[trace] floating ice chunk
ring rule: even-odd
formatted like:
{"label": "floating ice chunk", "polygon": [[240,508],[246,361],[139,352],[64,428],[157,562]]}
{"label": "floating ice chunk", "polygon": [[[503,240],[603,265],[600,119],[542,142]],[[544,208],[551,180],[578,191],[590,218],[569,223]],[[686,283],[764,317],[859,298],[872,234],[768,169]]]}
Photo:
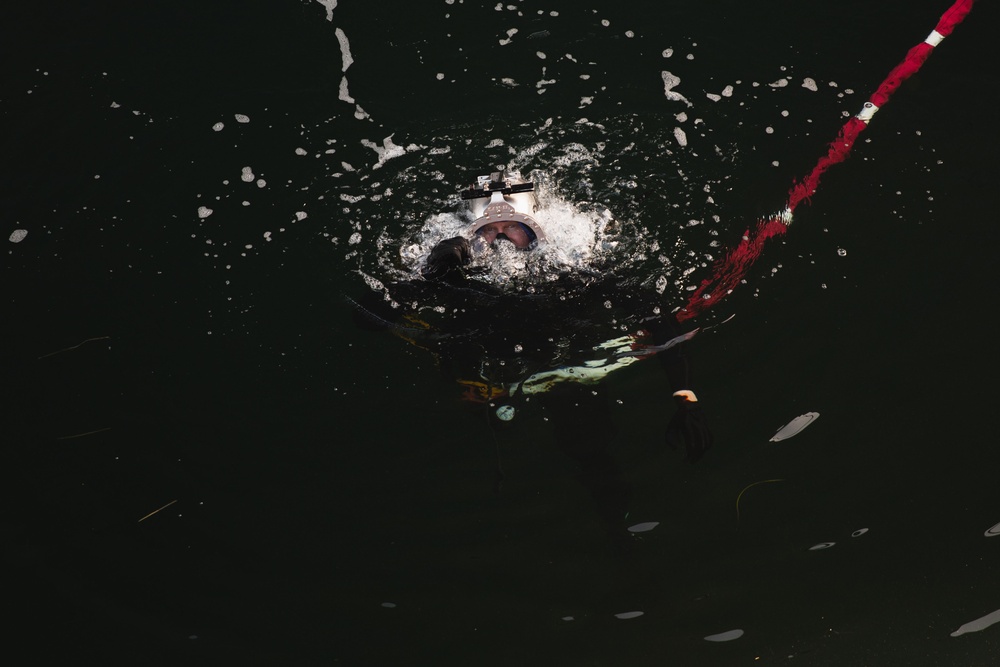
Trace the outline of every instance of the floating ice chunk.
{"label": "floating ice chunk", "polygon": [[992,527],[985,531],[984,535],[987,537],[1000,536],[1000,522]]}
{"label": "floating ice chunk", "polygon": [[781,78],[767,85],[773,88],[779,88],[786,87],[789,83],[788,78]]}
{"label": "floating ice chunk", "polygon": [[213,213],[212,209],[205,206],[200,206],[197,211],[199,219],[204,219],[208,217]]}
{"label": "floating ice chunk", "polygon": [[668,71],[662,71],[661,75],[664,83],[664,93],[667,99],[671,101],[679,101],[691,106],[693,105],[680,93],[674,91],[673,88],[680,84],[680,78]]}
{"label": "floating ice chunk", "polygon": [[396,145],[391,140],[393,135],[390,135],[382,140],[382,146],[379,146],[375,143],[366,139],[361,140],[362,145],[372,149],[378,154],[378,161],[372,168],[377,169],[383,166],[385,162],[391,159],[405,154],[407,150],[406,148]]}
{"label": "floating ice chunk", "polygon": [[728,631],[703,637],[706,641],[715,642],[725,642],[737,639],[743,636],[744,632],[742,629],[734,629]]}
{"label": "floating ice chunk", "polygon": [[9,237],[9,241],[13,243],[18,243],[24,240],[28,233],[27,230],[21,229],[16,229],[11,233]]}
{"label": "floating ice chunk", "polygon": [[769,441],[772,442],[778,442],[793,437],[802,431],[818,417],[820,413],[814,412],[809,412],[795,418],[785,426],[778,430],[775,434]]}
{"label": "floating ice chunk", "polygon": [[242,167],[241,180],[248,183],[252,182],[256,179],[250,166]]}
{"label": "floating ice chunk", "polygon": [[354,104],[355,102],[354,98],[350,96],[348,86],[348,82],[346,76],[343,76],[339,88],[338,99],[339,99],[349,104]]}
{"label": "floating ice chunk", "polygon": [[727,98],[732,96],[735,88],[731,85],[726,85],[721,94],[722,96]]}
{"label": "floating ice chunk", "polygon": [[306,212],[302,211],[297,211],[295,214],[296,220],[299,221],[306,219],[308,217]]}
{"label": "floating ice chunk", "polygon": [[536,51],[536,56],[540,59],[546,59],[547,57],[545,53],[541,51]]}
{"label": "floating ice chunk", "polygon": [[628,531],[634,533],[638,533],[651,531],[659,525],[659,522],[652,521],[654,522],[645,522],[633,525],[628,528]]}
{"label": "floating ice chunk", "polygon": [[307,151],[300,147],[295,149],[295,154],[301,156],[307,155]]}
{"label": "floating ice chunk", "polygon": [[242,124],[249,123],[250,119],[248,115],[242,114],[235,114],[235,118],[237,122]]}
{"label": "floating ice chunk", "polygon": [[514,28],[506,30],[507,38],[499,40],[499,44],[502,46],[509,44],[513,40],[511,39],[518,31],[518,29]]}
{"label": "floating ice chunk", "polygon": [[721,100],[721,96],[717,94],[713,93],[706,93],[706,97],[714,102],[717,102]]}
{"label": "floating ice chunk", "polygon": [[664,49],[661,55],[665,58],[670,58],[673,54],[673,49],[671,48],[666,48],[668,49]]}
{"label": "floating ice chunk", "polygon": [[440,72],[436,74],[436,79],[439,80],[443,80],[445,77],[444,73],[440,73]]}
{"label": "floating ice chunk", "polygon": [[686,134],[683,129],[679,127],[675,127],[673,133],[676,140],[680,146],[687,146],[687,139]]}
{"label": "floating ice chunk", "polygon": [[978,632],[996,623],[1000,622],[1000,609],[993,612],[973,621],[964,624],[957,630],[950,634],[953,638],[970,632]]}
{"label": "floating ice chunk", "polygon": [[220,122],[216,122],[212,127],[213,130],[217,132],[220,131],[224,128],[224,123]]}
{"label": "floating ice chunk", "polygon": [[803,80],[802,87],[815,92],[819,89],[816,83],[812,78],[807,77]]}
{"label": "floating ice chunk", "polygon": [[337,5],[338,0],[316,0],[326,8],[326,20],[333,22],[332,21],[333,8],[334,10]]}
{"label": "floating ice chunk", "polygon": [[628,612],[615,613],[615,617],[619,619],[625,620],[639,617],[645,614],[641,611],[632,611]]}
{"label": "floating ice chunk", "polygon": [[353,63],[353,58],[350,51],[349,41],[346,35],[342,29],[338,27],[335,31],[335,33],[341,49],[342,59],[342,72],[346,72]]}

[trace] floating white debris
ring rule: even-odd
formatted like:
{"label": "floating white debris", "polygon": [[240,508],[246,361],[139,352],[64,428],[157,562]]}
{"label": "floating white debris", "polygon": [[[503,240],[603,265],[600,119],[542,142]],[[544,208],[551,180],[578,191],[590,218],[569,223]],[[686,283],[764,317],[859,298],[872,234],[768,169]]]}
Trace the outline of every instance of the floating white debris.
{"label": "floating white debris", "polygon": [[22,241],[27,235],[27,230],[21,229],[16,229],[9,237],[9,241],[13,243],[18,243]]}
{"label": "floating white debris", "polygon": [[241,180],[248,183],[255,181],[255,176],[250,166],[242,167],[241,174]]}
{"label": "floating white debris", "polygon": [[307,155],[307,151],[304,149],[300,147],[295,149],[295,154],[301,156]]}
{"label": "floating white debris", "polygon": [[720,95],[713,93],[706,93],[706,97],[711,100],[711,101],[716,102],[720,101],[722,99]]}
{"label": "floating white debris", "polygon": [[342,29],[338,27],[335,30],[335,35],[340,45],[342,56],[342,72],[346,72],[353,63],[353,58],[351,54],[348,38]]}
{"label": "floating white debris", "polygon": [[679,101],[691,106],[693,105],[681,94],[673,91],[673,88],[680,84],[680,78],[668,71],[662,71],[661,75],[664,83],[664,93],[667,99],[671,101]]}
{"label": "floating white debris", "polygon": [[625,620],[639,617],[645,614],[641,611],[632,611],[628,612],[615,613],[615,617],[619,619]]}
{"label": "floating white debris", "polygon": [[962,625],[959,629],[950,634],[953,638],[970,632],[978,632],[996,623],[1000,622],[1000,609],[980,618]]}
{"label": "floating white debris", "polygon": [[778,442],[793,437],[803,430],[817,418],[819,417],[819,413],[815,412],[809,412],[797,417],[776,432],[774,436],[768,441],[773,442]]}
{"label": "floating white debris", "polygon": [[802,87],[815,92],[819,89],[816,83],[812,78],[806,77],[802,83]]}
{"label": "floating white debris", "polygon": [[727,98],[732,97],[735,88],[731,85],[726,85],[721,94],[722,96]]}
{"label": "floating white debris", "polygon": [[992,527],[985,531],[984,535],[987,537],[1000,536],[1000,522]]}
{"label": "floating white debris", "polygon": [[295,213],[296,220],[300,221],[305,219],[308,217],[306,212],[302,211],[299,211]]}
{"label": "floating white debris", "polygon": [[224,123],[220,122],[216,122],[212,127],[213,130],[217,132],[222,130],[223,128],[224,130]]}
{"label": "floating white debris", "polygon": [[638,533],[651,531],[659,525],[659,522],[645,522],[633,525],[628,528],[628,531],[634,533]]}
{"label": "floating white debris", "polygon": [[246,115],[242,114],[235,114],[235,118],[238,123],[248,123],[250,122],[250,118]]}
{"label": "floating white debris", "polygon": [[728,631],[703,637],[706,641],[715,642],[725,642],[737,639],[743,636],[744,632],[742,629],[734,629]]}
{"label": "floating white debris", "polygon": [[686,134],[683,129],[679,127],[675,127],[673,133],[676,140],[680,146],[687,146],[687,139]]}
{"label": "floating white debris", "polygon": [[197,211],[199,219],[204,219],[208,217],[213,213],[212,209],[205,206],[200,206]]}
{"label": "floating white debris", "polygon": [[830,548],[835,546],[836,542],[824,542],[815,545],[809,548],[810,551],[821,550]]}

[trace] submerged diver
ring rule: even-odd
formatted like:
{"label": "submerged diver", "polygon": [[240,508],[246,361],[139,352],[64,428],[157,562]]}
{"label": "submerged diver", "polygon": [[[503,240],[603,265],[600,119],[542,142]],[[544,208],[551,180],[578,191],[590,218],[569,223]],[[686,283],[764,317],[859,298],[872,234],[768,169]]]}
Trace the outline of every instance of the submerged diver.
{"label": "submerged diver", "polygon": [[[681,334],[673,314],[661,314],[659,304],[615,283],[610,272],[599,280],[559,276],[531,291],[513,294],[474,278],[474,260],[496,251],[533,252],[548,239],[534,216],[537,207],[532,185],[517,174],[500,171],[482,177],[461,195],[470,205],[474,220],[463,235],[442,240],[433,248],[421,270],[422,279],[388,285],[383,299],[372,298],[359,308],[366,320],[436,354],[443,369],[464,388],[466,399],[492,405],[494,418],[509,422],[515,411],[515,404],[534,395],[549,393],[549,404],[565,406],[574,386],[595,384],[614,371],[655,353],[664,368],[677,410],[667,425],[666,442],[672,449],[683,443],[688,461],[697,462],[712,445],[712,436],[693,388],[689,363],[679,344],[693,336],[694,332]],[[617,332],[630,325],[643,331],[646,345],[638,345],[637,335],[619,335],[595,346],[593,337],[585,347],[578,346],[583,332],[607,337],[609,319]],[[441,316],[433,325],[423,319],[436,313]],[[579,397],[597,392],[575,392]]]}

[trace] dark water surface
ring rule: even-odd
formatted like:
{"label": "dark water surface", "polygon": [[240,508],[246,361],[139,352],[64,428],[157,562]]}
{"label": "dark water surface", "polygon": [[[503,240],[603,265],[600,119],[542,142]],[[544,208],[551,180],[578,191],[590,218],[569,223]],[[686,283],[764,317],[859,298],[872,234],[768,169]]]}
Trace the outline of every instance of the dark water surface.
{"label": "dark water surface", "polygon": [[[650,362],[632,366],[565,405],[538,401],[505,428],[491,428],[483,407],[466,404],[430,354],[395,337],[357,328],[347,301],[414,270],[399,254],[435,213],[455,210],[454,193],[476,172],[504,162],[550,179],[550,194],[585,220],[607,209],[626,230],[614,262],[647,292],[662,274],[664,307],[678,307],[717,255],[758,218],[782,209],[789,185],[810,169],[844,121],[936,22],[948,1],[628,3],[430,2],[394,7],[342,0],[332,11],[305,2],[103,3],[7,10],[3,33],[3,235],[28,231],[3,254],[7,552],[12,556],[6,590],[17,664],[242,665],[1000,665],[1000,624],[954,635],[959,628],[1000,609],[1000,540],[987,535],[1000,522],[994,337],[997,125],[989,90],[997,6],[984,1],[875,118],[847,163],[832,170],[785,236],[770,246],[740,289],[704,318],[705,325],[736,317],[687,344],[716,446],[695,466],[662,444],[673,406],[661,370]],[[792,440],[768,442],[778,428],[808,411],[821,417]],[[675,75],[690,107],[665,96],[663,71]],[[648,533],[625,530],[643,522],[659,522]],[[739,629],[728,642],[704,639]]]}

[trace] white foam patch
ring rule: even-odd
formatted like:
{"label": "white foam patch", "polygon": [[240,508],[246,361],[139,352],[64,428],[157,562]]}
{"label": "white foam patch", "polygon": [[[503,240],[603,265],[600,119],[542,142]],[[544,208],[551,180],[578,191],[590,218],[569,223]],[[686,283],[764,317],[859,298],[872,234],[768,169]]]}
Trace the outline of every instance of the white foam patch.
{"label": "white foam patch", "polygon": [[673,133],[676,140],[680,146],[687,146],[687,138],[686,134],[683,129],[679,127],[675,127]]}
{"label": "white foam patch", "polygon": [[9,237],[9,241],[13,243],[19,243],[25,239],[29,231],[22,229],[16,229],[11,233]]}
{"label": "white foam patch", "polygon": [[198,216],[200,219],[204,219],[212,215],[213,211],[212,209],[205,206],[200,206],[197,211]]}
{"label": "white foam patch", "polygon": [[212,127],[213,130],[217,132],[222,130],[223,128],[224,130],[224,123],[220,122],[216,122]]}
{"label": "white foam patch", "polygon": [[818,91],[818,87],[816,83],[812,78],[806,77],[802,83],[802,87],[814,92]]}
{"label": "white foam patch", "polygon": [[693,106],[683,95],[673,90],[681,82],[680,78],[668,71],[662,71],[661,75],[664,83],[664,94],[668,100],[682,102],[689,106]]}
{"label": "white foam patch", "polygon": [[237,122],[242,124],[249,123],[250,119],[248,115],[242,114],[235,114],[235,118]]}

